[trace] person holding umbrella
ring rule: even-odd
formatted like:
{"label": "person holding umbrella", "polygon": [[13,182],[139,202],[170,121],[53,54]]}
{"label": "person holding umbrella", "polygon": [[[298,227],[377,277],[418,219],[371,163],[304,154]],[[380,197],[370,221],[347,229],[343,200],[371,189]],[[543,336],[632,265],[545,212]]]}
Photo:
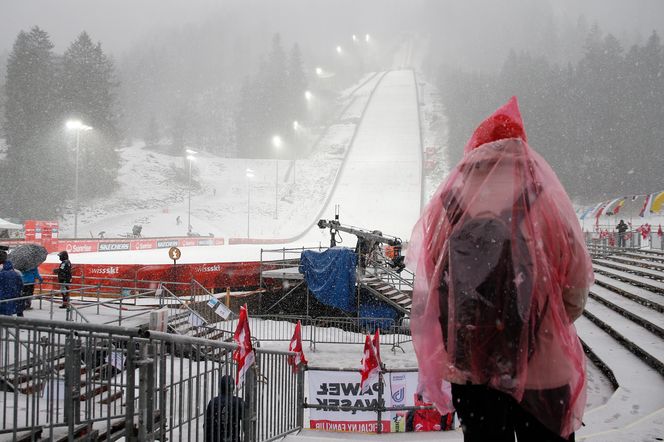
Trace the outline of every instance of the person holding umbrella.
{"label": "person holding umbrella", "polygon": [[[7,260],[7,254],[4,250],[0,250],[0,300],[8,300],[19,297],[20,295],[23,283],[19,273],[15,271],[11,261]],[[0,315],[12,316],[14,313],[21,317],[23,308],[19,308],[16,301],[0,302]]]}
{"label": "person holding umbrella", "polygon": [[30,297],[24,300],[24,310],[30,310],[31,308],[32,297],[34,293],[34,289],[35,283],[38,280],[40,284],[43,283],[43,279],[39,272],[37,267],[35,267],[22,273],[23,285],[23,290],[22,297]]}
{"label": "person holding umbrella", "polygon": [[22,297],[31,297],[18,303],[17,310],[22,311],[31,308],[31,303],[34,292],[34,286],[36,279],[41,283],[44,281],[38,271],[38,266],[44,262],[47,256],[48,252],[43,246],[36,244],[24,244],[10,251],[8,259],[10,259],[15,269],[22,273],[23,287]]}

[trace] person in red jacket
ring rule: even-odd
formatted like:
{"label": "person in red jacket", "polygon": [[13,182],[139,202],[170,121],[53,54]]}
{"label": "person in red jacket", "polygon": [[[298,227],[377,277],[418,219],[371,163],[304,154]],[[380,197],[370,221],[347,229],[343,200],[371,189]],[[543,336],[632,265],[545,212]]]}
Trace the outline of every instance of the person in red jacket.
{"label": "person in red jacket", "polygon": [[[433,401],[441,413],[457,410],[466,441],[514,441],[515,432],[518,440],[556,441],[574,440],[574,431],[580,427],[586,398],[584,353],[573,324],[583,311],[589,288],[594,280],[591,262],[571,201],[550,166],[528,145],[516,98],[512,99],[479,125],[466,146],[463,157],[431,199],[412,233],[408,255],[409,267],[416,270],[411,321],[414,346],[418,360],[420,384],[426,397]],[[443,387],[443,380],[451,383],[451,397]]]}
{"label": "person in red jacket", "polygon": [[[419,409],[409,411],[406,417],[406,432],[420,432],[443,431],[454,430],[454,413],[450,413],[442,415],[435,409]],[[420,394],[414,394],[414,406],[430,406],[434,404],[425,402]]]}

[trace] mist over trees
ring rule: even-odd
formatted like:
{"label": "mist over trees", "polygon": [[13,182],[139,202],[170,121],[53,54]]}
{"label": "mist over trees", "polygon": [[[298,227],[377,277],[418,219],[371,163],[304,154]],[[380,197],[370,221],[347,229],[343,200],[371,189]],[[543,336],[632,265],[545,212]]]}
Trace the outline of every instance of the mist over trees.
{"label": "mist over trees", "polygon": [[303,69],[301,53],[298,45],[294,44],[288,56],[283,49],[280,36],[276,34],[273,38],[270,54],[260,64],[258,72],[252,77],[246,79],[241,90],[239,105],[235,120],[237,148],[249,158],[267,158],[279,155],[272,145],[271,140],[274,135],[280,136],[290,146],[297,146],[289,152],[289,157],[296,157],[300,148],[294,135],[294,121],[303,122],[306,115],[305,92],[307,88],[307,80]]}
{"label": "mist over trees", "polygon": [[104,54],[99,43],[95,45],[84,31],[61,57],[53,53],[53,45],[48,34],[37,26],[28,31],[19,33],[7,61],[5,115],[3,126],[7,145],[6,160],[0,163],[0,184],[7,195],[2,199],[7,214],[19,218],[24,218],[57,215],[72,197],[75,174],[75,136],[65,131],[64,121],[74,117],[95,128],[94,132],[87,133],[79,151],[79,165],[80,189],[83,196],[102,195],[111,191],[115,183],[118,161],[114,150],[119,140],[113,105],[113,64]]}
{"label": "mist over trees", "polygon": [[530,144],[549,161],[569,193],[583,203],[612,196],[650,193],[661,188],[664,157],[655,153],[662,151],[664,110],[664,50],[659,35],[653,32],[644,44],[636,44],[625,50],[619,39],[610,34],[604,35],[596,24],[588,31],[580,60],[576,63],[554,64],[547,57],[512,51],[498,73],[472,72],[450,67],[439,68],[437,83],[448,111],[450,152],[454,162],[461,157],[463,147],[476,125],[512,95],[518,96]]}
{"label": "mist over trees", "polygon": [[[630,24],[608,34],[581,15],[572,0],[524,0],[448,2],[433,0],[413,0],[406,9],[400,1],[311,3],[300,0],[269,1],[251,0],[228,6],[201,20],[147,28],[111,59],[106,42],[120,37],[114,32],[99,44],[85,32],[72,37],[68,18],[55,23],[69,31],[65,39],[61,28],[55,51],[50,35],[39,27],[19,33],[10,52],[0,50],[0,181],[5,217],[51,217],[72,210],[75,168],[75,133],[64,129],[64,121],[76,117],[95,130],[82,133],[79,154],[81,201],[113,192],[119,166],[117,150],[136,141],[145,141],[148,148],[184,158],[185,147],[226,157],[291,158],[307,154],[304,138],[295,136],[294,121],[309,129],[313,139],[335,112],[337,94],[371,71],[411,67],[439,88],[449,127],[449,146],[454,161],[477,124],[512,95],[519,96],[531,145],[549,160],[570,193],[582,202],[614,195],[652,192],[661,188],[662,155],[663,87],[661,34],[651,33],[653,17],[643,26],[636,20],[649,14],[641,13],[624,18]],[[618,1],[597,1],[593,10],[603,15],[602,28],[616,30]],[[407,47],[413,66],[394,61],[394,55]],[[664,9],[653,0],[644,0],[642,8],[657,13]],[[311,90],[321,106],[315,109],[304,98],[304,90]],[[279,134],[287,148],[278,153],[271,142]],[[371,44],[364,44],[366,35],[371,33]]]}

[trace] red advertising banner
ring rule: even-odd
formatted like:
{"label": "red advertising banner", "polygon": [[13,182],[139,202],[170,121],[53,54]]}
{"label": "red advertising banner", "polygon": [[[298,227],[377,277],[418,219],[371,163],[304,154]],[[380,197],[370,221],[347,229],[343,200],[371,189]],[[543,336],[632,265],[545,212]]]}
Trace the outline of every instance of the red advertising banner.
{"label": "red advertising banner", "polygon": [[130,249],[133,250],[145,250],[152,249],[156,248],[156,240],[152,239],[148,239],[144,240],[134,240],[130,241]]}
{"label": "red advertising banner", "polygon": [[[57,246],[58,244],[57,250],[64,250],[70,253],[90,253],[98,251],[98,245],[99,241],[90,240],[86,241],[74,240],[59,240]],[[47,246],[47,250],[52,251],[48,248]]]}

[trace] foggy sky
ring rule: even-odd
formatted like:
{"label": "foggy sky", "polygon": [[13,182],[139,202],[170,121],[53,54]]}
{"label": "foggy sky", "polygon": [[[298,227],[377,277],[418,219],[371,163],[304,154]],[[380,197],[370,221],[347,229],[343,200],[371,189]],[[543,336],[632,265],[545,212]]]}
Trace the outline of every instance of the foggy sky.
{"label": "foggy sky", "polygon": [[[161,28],[178,28],[212,19],[216,16],[230,15],[239,10],[277,32],[293,32],[297,34],[334,32],[361,27],[387,29],[400,26],[417,29],[419,22],[433,24],[440,18],[440,24],[444,26],[446,18],[427,15],[428,3],[436,3],[435,11],[449,10],[449,15],[467,20],[469,31],[483,10],[481,1],[467,2],[412,0],[349,1],[297,0],[230,1],[204,0],[0,0],[0,54],[9,51],[19,31],[38,25],[50,34],[56,51],[61,53],[82,30],[87,30],[95,41],[101,41],[105,50],[117,56],[128,50],[138,39]],[[552,9],[557,14],[573,20],[583,13],[590,23],[597,21],[604,30],[634,38],[634,31],[639,30],[645,39],[656,28],[661,34],[664,29],[664,2],[657,0],[613,1],[600,0],[527,0],[530,4]],[[510,22],[516,25],[522,20],[528,20],[527,16],[520,17],[516,14],[524,0],[504,0],[499,3],[486,0],[495,23]],[[493,15],[495,10],[505,12],[505,18]]]}

